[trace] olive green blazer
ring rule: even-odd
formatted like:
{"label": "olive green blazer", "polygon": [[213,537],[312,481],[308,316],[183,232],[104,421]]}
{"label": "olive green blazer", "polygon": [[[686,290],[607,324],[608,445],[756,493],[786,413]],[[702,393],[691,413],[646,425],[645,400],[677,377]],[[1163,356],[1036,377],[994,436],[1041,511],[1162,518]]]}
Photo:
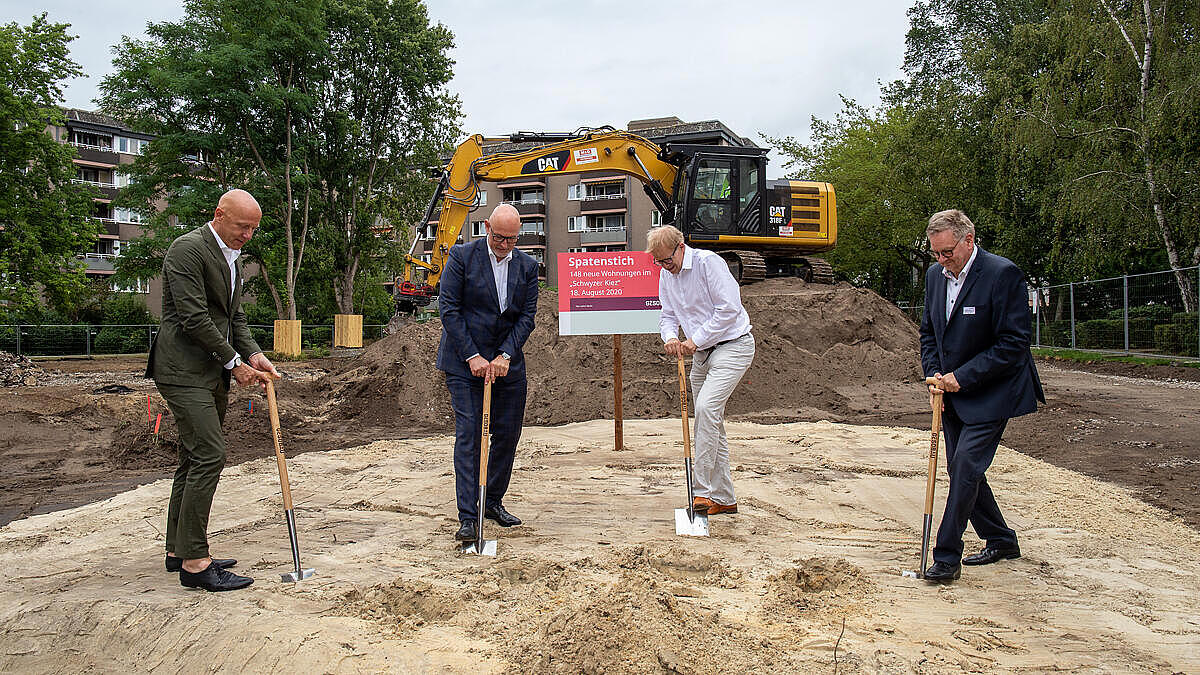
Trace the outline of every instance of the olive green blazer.
{"label": "olive green blazer", "polygon": [[229,268],[213,233],[207,224],[177,238],[170,246],[164,258],[161,325],[150,349],[146,375],[163,384],[215,388],[226,377],[224,365],[237,354],[245,358],[262,351],[251,336],[241,304],[241,265],[236,263],[235,293],[231,293]]}

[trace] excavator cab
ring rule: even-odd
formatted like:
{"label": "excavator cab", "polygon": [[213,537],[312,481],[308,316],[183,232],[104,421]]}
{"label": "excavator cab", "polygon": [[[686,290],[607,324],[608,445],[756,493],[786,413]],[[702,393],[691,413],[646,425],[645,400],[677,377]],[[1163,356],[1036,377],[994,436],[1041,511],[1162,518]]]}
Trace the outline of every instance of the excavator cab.
{"label": "excavator cab", "polygon": [[759,235],[763,234],[762,189],[764,183],[766,149],[756,148],[720,147],[700,145],[670,145],[668,151],[690,154],[691,159],[684,171],[685,185],[683,209],[684,220],[680,229],[690,241],[700,245],[702,241],[715,240],[720,236]]}

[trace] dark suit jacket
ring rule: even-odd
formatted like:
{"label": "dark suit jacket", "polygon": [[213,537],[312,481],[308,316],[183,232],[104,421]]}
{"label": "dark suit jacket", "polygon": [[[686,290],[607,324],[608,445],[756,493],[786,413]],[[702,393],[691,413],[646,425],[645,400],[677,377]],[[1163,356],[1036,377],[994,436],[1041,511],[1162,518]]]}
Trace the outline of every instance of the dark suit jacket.
{"label": "dark suit jacket", "polygon": [[231,293],[229,268],[214,235],[207,224],[177,238],[168,248],[163,265],[162,316],[160,328],[150,350],[146,375],[163,384],[215,388],[225,376],[224,366],[236,353],[246,358],[261,350],[250,334],[241,305],[240,289],[241,273],[240,265],[236,265],[235,293]]}
{"label": "dark suit jacket", "polygon": [[1037,401],[1045,402],[1043,390],[1030,351],[1031,315],[1024,275],[1011,261],[979,249],[958,297],[953,315],[947,321],[945,312],[947,280],[940,264],[933,265],[926,274],[925,303],[920,332],[922,366],[926,376],[953,371],[962,391],[946,394],[946,403],[967,424],[997,421],[1033,412]]}
{"label": "dark suit jacket", "polygon": [[538,296],[538,277],[536,260],[521,251],[514,249],[507,284],[508,308],[501,314],[491,265],[487,257],[491,254],[485,237],[466,244],[452,247],[440,282],[439,307],[443,329],[435,367],[446,372],[466,376],[472,375],[466,360],[476,352],[490,361],[505,351],[511,356],[508,378],[517,379],[525,377],[525,361],[522,348],[533,329]]}

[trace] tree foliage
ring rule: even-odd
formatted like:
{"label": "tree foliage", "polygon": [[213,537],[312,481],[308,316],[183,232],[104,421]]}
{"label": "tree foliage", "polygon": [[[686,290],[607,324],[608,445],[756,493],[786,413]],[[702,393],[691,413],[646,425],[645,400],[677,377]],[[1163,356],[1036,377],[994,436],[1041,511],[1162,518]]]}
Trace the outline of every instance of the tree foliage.
{"label": "tree foliage", "polygon": [[70,312],[85,289],[84,264],[74,256],[87,249],[96,237],[97,221],[91,218],[91,188],[71,182],[76,174],[72,160],[75,148],[59,142],[46,132],[48,127],[63,125],[61,81],[82,73],[69,57],[68,43],[74,38],[66,32],[69,25],[49,23],[44,12],[25,27],[14,22],[4,26],[0,34],[0,171],[0,291],[0,303],[17,312],[35,310],[44,299],[55,309]]}
{"label": "tree foliage", "polygon": [[[387,258],[387,238],[379,239],[375,227],[403,210],[405,161],[424,156],[450,139],[458,115],[457,100],[445,93],[451,63],[444,54],[452,44],[448,29],[430,25],[422,4],[416,1],[282,0],[186,0],[183,20],[149,25],[146,40],[125,39],[115,48],[117,70],[102,82],[102,106],[109,112],[158,137],[132,166],[133,185],[120,198],[150,217],[149,235],[134,243],[120,261],[118,275],[123,278],[156,276],[166,248],[184,229],[208,221],[219,194],[235,186],[251,191],[263,207],[263,222],[244,252],[261,273],[247,285],[283,319],[325,312],[337,287],[352,298],[354,278],[375,274]],[[165,201],[169,206],[159,214],[154,208]]]}
{"label": "tree foliage", "polygon": [[[943,208],[961,207],[976,221],[982,244],[1015,260],[1034,280],[1052,282],[1200,264],[1200,189],[1195,168],[1200,150],[1200,110],[1192,103],[1200,89],[1200,13],[1196,4],[1153,0],[985,0],[921,0],[911,10],[903,79],[885,86],[881,108],[848,115],[849,107],[830,123],[817,121],[809,147],[779,146],[806,169],[874,182],[869,187],[835,182],[843,224],[835,264],[853,276],[847,260],[867,258],[858,247],[890,247],[890,230],[879,226],[876,215],[898,203],[911,204],[909,231],[919,234],[928,215]],[[1185,308],[1196,306],[1192,277],[1180,274],[1178,282]],[[875,134],[850,133],[866,121],[871,121]],[[869,234],[860,238],[850,233],[857,227]]]}

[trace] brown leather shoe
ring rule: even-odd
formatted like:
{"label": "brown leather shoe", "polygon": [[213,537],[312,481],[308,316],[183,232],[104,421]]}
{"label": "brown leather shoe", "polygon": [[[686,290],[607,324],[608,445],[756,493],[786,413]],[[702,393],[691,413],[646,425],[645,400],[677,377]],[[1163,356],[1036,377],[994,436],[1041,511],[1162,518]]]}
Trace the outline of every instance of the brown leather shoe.
{"label": "brown leather shoe", "polygon": [[696,496],[694,499],[692,506],[694,512],[705,513],[716,504],[713,501],[705,497]]}
{"label": "brown leather shoe", "polygon": [[707,512],[709,516],[724,513],[737,513],[737,503],[725,505],[713,502]]}

